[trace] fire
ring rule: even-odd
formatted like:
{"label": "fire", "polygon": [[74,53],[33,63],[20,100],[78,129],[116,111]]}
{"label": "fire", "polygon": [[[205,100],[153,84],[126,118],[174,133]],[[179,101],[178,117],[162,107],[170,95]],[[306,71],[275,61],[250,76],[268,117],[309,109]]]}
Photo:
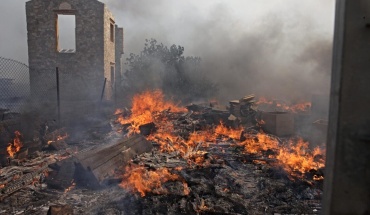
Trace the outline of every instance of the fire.
{"label": "fire", "polygon": [[139,126],[147,124],[159,120],[157,117],[159,113],[166,110],[170,110],[172,112],[179,112],[186,111],[186,109],[182,107],[178,107],[178,106],[171,102],[165,101],[163,92],[159,90],[152,91],[146,91],[142,93],[138,94],[134,96],[132,102],[131,115],[128,119],[121,116],[117,120],[123,125],[130,124],[129,133],[130,134],[136,133],[140,133]]}
{"label": "fire", "polygon": [[[317,170],[324,167],[325,160],[323,156],[325,152],[317,146],[314,150],[309,150],[309,143],[304,141],[300,138],[296,139],[290,139],[284,144],[280,144],[278,140],[275,138],[263,133],[259,133],[256,135],[247,135],[247,139],[238,144],[244,146],[244,151],[248,153],[255,154],[260,154],[264,151],[271,150],[277,153],[274,155],[270,155],[269,158],[276,158],[279,165],[281,165],[286,172],[293,176],[297,177],[301,177],[303,174],[312,170]],[[316,176],[312,179],[319,180],[324,178],[321,176]]]}
{"label": "fire", "polygon": [[202,144],[210,141],[210,142],[215,140],[214,135],[208,131],[204,131],[194,132],[190,134],[187,140],[184,139],[172,133],[168,130],[164,131],[159,129],[156,133],[151,135],[146,139],[157,142],[160,146],[161,151],[166,152],[175,152],[175,151],[179,152],[182,157],[188,157],[197,152],[196,148],[198,144]]}
{"label": "fire", "polygon": [[243,128],[232,129],[225,127],[221,121],[220,124],[215,128],[215,132],[216,134],[224,136],[230,138],[234,139],[239,140],[243,131]]}
{"label": "fire", "polygon": [[313,178],[313,180],[318,181],[320,181],[324,179],[324,177],[322,176],[314,175]]}
{"label": "fire", "polygon": [[71,185],[70,187],[69,185],[69,187],[65,189],[64,193],[66,193],[70,191],[75,188],[76,184],[72,178]]}
{"label": "fire", "polygon": [[302,174],[311,170],[317,170],[324,167],[324,160],[322,156],[325,153],[319,147],[315,148],[312,152],[309,148],[309,143],[304,141],[300,138],[296,141],[292,140],[294,139],[289,140],[287,145],[280,148],[277,156],[276,157],[279,161],[279,162],[287,172],[294,176],[300,176],[296,174],[298,172]]}
{"label": "fire", "polygon": [[60,141],[65,139],[69,137],[70,136],[66,133],[65,135],[60,135],[57,137],[57,141]]}
{"label": "fire", "polygon": [[255,104],[259,105],[260,104],[273,104],[273,102],[268,100],[268,99],[264,97],[260,97],[259,99]]}
{"label": "fire", "polygon": [[12,143],[9,143],[8,148],[7,146],[7,151],[10,157],[13,158],[14,158],[15,152],[16,154],[19,150],[20,152],[21,147],[23,147],[22,140],[21,142],[22,135],[19,131],[15,131],[15,138],[14,138]]}
{"label": "fire", "polygon": [[[261,156],[266,156],[267,152],[270,159],[274,161],[274,164],[282,166],[285,171],[290,175],[294,177],[303,177],[304,173],[324,167],[324,161],[323,152],[319,147],[309,151],[308,143],[300,139],[282,139],[262,132],[245,132],[242,127],[236,128],[229,128],[222,123],[214,127],[203,128],[201,131],[194,131],[182,136],[176,134],[174,124],[169,118],[170,114],[163,114],[169,112],[185,112],[185,109],[177,106],[172,102],[165,101],[163,93],[157,89],[154,92],[147,91],[134,96],[132,101],[131,116],[125,118],[122,114],[122,110],[117,110],[115,114],[120,114],[118,121],[123,125],[129,126],[129,135],[135,133],[140,133],[140,126],[150,123],[155,123],[156,131],[147,136],[147,140],[155,142],[159,145],[160,151],[168,153],[177,152],[177,155],[187,160],[188,167],[199,166],[204,167],[211,163],[212,157],[209,159],[206,149],[210,143],[215,143],[222,138],[233,139],[243,148],[245,153],[254,154]],[[163,184],[169,181],[179,181],[183,183],[184,195],[188,195],[190,191],[187,183],[178,175],[170,171],[180,171],[183,167],[171,169],[165,168],[161,168],[154,170],[150,170],[145,167],[131,164],[126,166],[120,186],[130,191],[137,192],[143,197],[149,193],[160,194],[164,194],[168,191],[164,188]],[[265,104],[272,105],[282,110],[295,112],[308,110],[311,104],[307,102],[291,105],[261,98],[256,104]],[[257,160],[252,161],[257,164],[268,165],[270,162]],[[314,175],[313,180],[322,180],[324,176]],[[261,126],[265,122],[261,120],[257,123]]]}
{"label": "fire", "polygon": [[162,194],[167,193],[166,189],[162,187],[162,183],[163,184],[169,181],[182,181],[184,186],[184,195],[188,195],[190,191],[189,190],[188,186],[181,177],[175,174],[171,173],[168,168],[161,168],[154,170],[148,170],[142,166],[130,165],[126,167],[124,177],[123,175],[123,180],[120,185],[121,187],[130,191],[137,192],[143,197],[148,193]]}
{"label": "fire", "polygon": [[260,97],[260,99],[254,104],[261,105],[265,105],[275,109],[277,109],[281,111],[287,111],[295,113],[302,112],[306,112],[310,110],[311,106],[311,102],[303,101],[300,102],[295,104],[288,104],[285,102],[278,100],[269,100],[264,97]]}
{"label": "fire", "polygon": [[51,143],[64,140],[70,136],[66,133],[63,135],[59,135],[53,140],[51,140],[47,141],[47,144],[50,145]]}
{"label": "fire", "polygon": [[245,146],[244,147],[245,152],[255,154],[260,153],[263,151],[271,150],[275,150],[279,148],[279,142],[277,139],[270,136],[264,133],[260,132],[261,133],[257,133],[257,135],[252,135],[248,134],[245,141],[241,142],[239,145]]}
{"label": "fire", "polygon": [[115,115],[122,114],[123,113],[123,109],[120,109],[120,108],[116,110],[114,114]]}

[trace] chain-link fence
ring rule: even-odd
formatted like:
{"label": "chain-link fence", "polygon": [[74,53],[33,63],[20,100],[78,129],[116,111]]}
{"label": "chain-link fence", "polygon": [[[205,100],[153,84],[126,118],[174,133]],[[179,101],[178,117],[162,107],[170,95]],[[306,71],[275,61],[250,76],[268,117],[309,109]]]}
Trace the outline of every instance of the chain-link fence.
{"label": "chain-link fence", "polygon": [[22,105],[26,102],[29,97],[30,93],[30,85],[29,70],[28,66],[20,62],[10,59],[0,57],[0,116],[2,117],[2,113],[6,111],[19,112]]}
{"label": "chain-link fence", "polygon": [[115,104],[117,91],[113,82],[108,79],[98,78],[80,73],[73,73],[64,69],[53,68],[45,70],[32,70],[26,65],[17,61],[0,57],[0,121],[4,120],[4,116],[10,113],[16,113],[33,112],[30,110],[36,110],[35,114],[40,114],[49,119],[57,120],[58,119],[62,120],[74,119],[79,115],[90,116],[95,115],[101,108],[102,100],[105,105],[107,100],[111,104]]}
{"label": "chain-link fence", "polygon": [[[37,71],[31,78],[29,67],[23,63],[16,61],[16,60],[0,57],[0,118],[3,112],[21,112],[25,109],[30,108],[27,104],[31,102],[36,102],[41,105],[45,101],[57,101],[57,93],[56,74],[55,70],[41,71]],[[42,76],[42,78],[38,77]]]}

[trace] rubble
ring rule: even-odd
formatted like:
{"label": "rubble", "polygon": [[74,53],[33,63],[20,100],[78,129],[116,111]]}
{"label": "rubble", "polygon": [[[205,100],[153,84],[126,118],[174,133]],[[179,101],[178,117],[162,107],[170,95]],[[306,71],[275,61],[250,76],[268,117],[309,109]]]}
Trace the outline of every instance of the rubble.
{"label": "rubble", "polygon": [[[74,149],[67,138],[58,140],[58,136],[65,136],[65,129],[57,129],[43,137],[44,146],[40,147],[40,151],[23,157],[11,159],[12,165],[0,169],[0,183],[2,202],[0,202],[1,213],[54,214],[62,213],[79,214],[275,214],[318,214],[321,210],[321,204],[324,154],[318,149],[310,149],[304,139],[280,136],[263,132],[257,118],[254,96],[250,95],[238,100],[239,107],[227,109],[219,107],[214,102],[209,105],[190,105],[187,110],[174,107],[168,109],[168,104],[154,99],[157,109],[150,107],[142,108],[151,111],[148,115],[144,115],[134,109],[122,111],[112,116],[109,129],[89,128],[78,144],[73,143]],[[99,136],[88,141],[89,132]],[[139,107],[146,107],[141,98]],[[59,146],[51,147],[53,142]]]}
{"label": "rubble", "polygon": [[50,206],[49,211],[48,210],[47,215],[72,215],[74,214],[73,211],[72,207],[68,205],[52,205],[54,206]]}

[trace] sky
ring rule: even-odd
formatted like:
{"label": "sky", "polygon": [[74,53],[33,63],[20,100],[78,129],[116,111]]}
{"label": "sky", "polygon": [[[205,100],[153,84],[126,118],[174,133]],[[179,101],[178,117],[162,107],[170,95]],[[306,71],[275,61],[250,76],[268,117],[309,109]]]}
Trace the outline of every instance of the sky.
{"label": "sky", "polygon": [[[334,25],[334,0],[194,0],[102,0],[114,14],[117,24],[124,28],[125,40],[125,52],[124,59],[130,53],[138,53],[143,47],[145,39],[154,38],[168,46],[175,44],[185,47],[185,55],[192,56],[198,56],[202,58],[202,72],[220,85],[222,97],[242,96],[251,92],[283,97],[287,95],[294,98],[307,96],[313,93],[325,93],[329,91],[332,42]],[[26,0],[0,0],[0,56],[17,60],[28,64],[25,6]]]}

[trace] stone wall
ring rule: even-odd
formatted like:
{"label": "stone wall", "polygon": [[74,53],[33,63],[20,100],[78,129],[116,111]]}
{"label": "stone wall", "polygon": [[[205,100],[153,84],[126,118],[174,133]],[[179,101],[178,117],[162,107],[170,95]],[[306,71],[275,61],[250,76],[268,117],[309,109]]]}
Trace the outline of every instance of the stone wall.
{"label": "stone wall", "polygon": [[[107,78],[107,83],[104,96],[105,99],[112,100],[113,89],[111,83],[111,65],[116,66],[116,50],[115,41],[111,41],[111,36],[110,25],[113,24],[113,29],[116,29],[113,16],[104,4],[96,0],[31,0],[26,3],[27,24],[28,38],[28,47],[30,74],[31,93],[36,98],[52,102],[56,102],[56,67],[59,67],[60,93],[61,103],[76,104],[71,101],[92,102],[99,102],[101,95],[105,78]],[[75,15],[76,25],[75,35],[76,43],[76,50],[71,52],[60,52],[58,45],[58,15]],[[123,48],[123,37],[120,41]]]}
{"label": "stone wall", "polygon": [[[115,22],[113,16],[102,2],[94,0],[54,0],[50,1],[38,0],[33,0],[26,3],[29,59],[31,86],[31,90],[34,94],[39,95],[40,88],[47,85],[46,89],[55,89],[55,68],[58,67],[60,74],[60,91],[62,100],[99,100],[105,77],[110,83],[111,79],[111,65],[115,65],[116,60],[115,53],[115,42],[110,40],[110,24]],[[75,15],[76,23],[76,48],[75,52],[67,53],[58,52],[57,39],[58,35],[57,28],[57,20],[58,14],[71,15]],[[107,84],[105,97],[110,100],[112,92]],[[47,98],[43,94],[41,98]],[[55,96],[49,96],[54,99]]]}
{"label": "stone wall", "polygon": [[117,88],[117,92],[120,92],[120,88],[122,79],[123,72],[122,69],[122,56],[124,53],[124,32],[123,28],[119,28],[116,24],[115,29],[115,39],[116,37],[115,44],[115,58],[116,65],[115,63],[116,72],[116,76],[115,81],[116,81],[115,85],[118,89]]}
{"label": "stone wall", "polygon": [[[114,83],[113,83],[112,79],[114,79],[114,72],[112,77],[111,68],[113,67],[115,71],[115,32],[114,34],[115,28],[115,23],[114,18],[111,12],[105,6],[104,11],[104,68],[105,70],[104,75],[107,79],[105,98],[105,99],[110,100],[114,99],[113,98]],[[111,38],[111,26],[113,26],[113,38]]]}

